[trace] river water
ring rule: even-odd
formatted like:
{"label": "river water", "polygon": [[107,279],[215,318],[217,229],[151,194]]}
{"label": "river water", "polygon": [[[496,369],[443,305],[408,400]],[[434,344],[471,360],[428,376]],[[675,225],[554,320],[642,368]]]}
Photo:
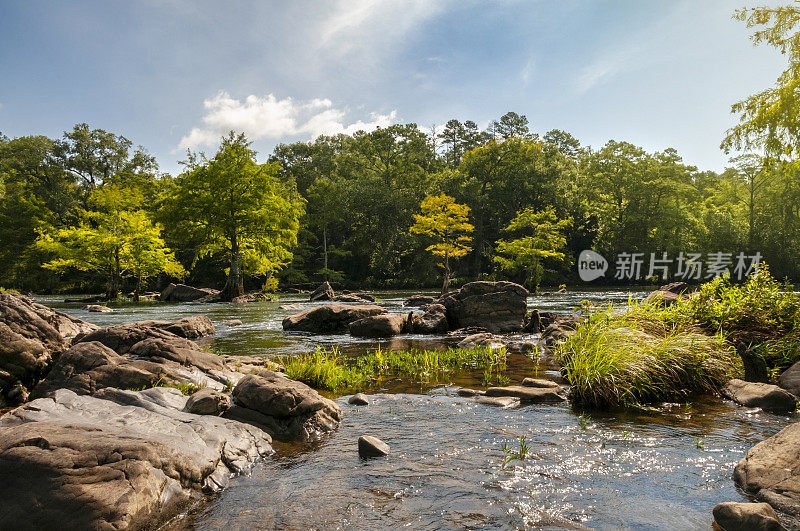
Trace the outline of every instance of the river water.
{"label": "river water", "polygon": [[[335,397],[345,413],[343,421],[336,431],[317,444],[275,444],[276,455],[253,467],[249,474],[234,479],[228,489],[171,524],[170,529],[452,529],[540,527],[554,529],[710,529],[712,507],[722,501],[747,501],[731,480],[733,469],[749,448],[787,426],[792,420],[711,398],[615,412],[581,411],[570,405],[531,405],[515,409],[491,407],[456,395],[457,385],[481,387],[478,375],[466,375],[449,384],[424,386],[400,380],[381,382],[366,407],[350,406],[346,397]],[[38,301],[103,326],[149,319],[171,320],[195,314],[208,314],[218,331],[210,342],[215,352],[254,356],[290,355],[325,345],[354,356],[379,344],[384,348],[442,348],[457,341],[448,337],[407,336],[379,342],[340,336],[315,336],[283,333],[281,318],[298,310],[280,310],[279,305],[297,304],[304,308],[314,304],[296,295],[287,295],[274,302],[241,305],[144,303],[117,306],[110,314],[87,313],[80,304],[68,304],[52,297],[37,297]],[[571,312],[583,301],[626,303],[629,297],[642,298],[644,292],[584,291],[529,298],[529,308]],[[507,375],[513,384],[532,374],[558,380],[558,373],[521,355],[510,355]],[[359,435],[377,435],[393,449],[388,458],[361,461],[356,453]],[[408,312],[401,303],[411,292],[377,292],[378,303],[391,312]],[[530,448],[526,458],[504,464],[503,444],[518,450],[521,436]],[[239,318],[244,324],[230,328],[223,323]]]}

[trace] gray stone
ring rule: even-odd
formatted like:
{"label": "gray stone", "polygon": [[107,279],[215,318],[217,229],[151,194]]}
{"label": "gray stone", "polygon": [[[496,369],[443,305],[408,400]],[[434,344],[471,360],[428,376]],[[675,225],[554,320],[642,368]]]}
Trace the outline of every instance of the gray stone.
{"label": "gray stone", "polygon": [[390,447],[386,443],[375,437],[365,435],[358,438],[358,448],[359,456],[363,458],[368,458],[385,456],[390,453]]}
{"label": "gray stone", "polygon": [[467,397],[481,396],[485,394],[485,391],[477,390],[469,388],[459,388],[457,391],[458,396]]}
{"label": "gray stone", "polygon": [[448,324],[451,330],[472,326],[481,326],[494,333],[511,332],[521,331],[527,310],[527,300],[528,292],[523,286],[510,282],[497,282],[479,281],[466,284],[458,290],[443,295],[437,302],[446,308]]}
{"label": "gray stone", "polygon": [[321,301],[330,300],[335,297],[335,293],[330,284],[326,281],[315,289],[311,294],[309,298],[310,301]]}
{"label": "gray stone", "polygon": [[184,318],[174,321],[144,321],[124,326],[146,326],[161,329],[187,339],[194,339],[214,335],[215,333],[215,328],[209,317],[205,315],[198,315]]}
{"label": "gray stone", "polygon": [[737,379],[732,379],[722,388],[721,393],[726,397],[742,405],[749,407],[757,407],[769,412],[780,414],[790,414],[794,412],[797,402],[797,398],[787,391],[777,386],[765,383],[747,382]]}
{"label": "gray stone", "polygon": [[366,395],[362,393],[358,393],[348,398],[348,403],[352,405],[366,406],[370,403]]}
{"label": "gray stone", "polygon": [[237,319],[233,319],[226,322],[225,325],[230,327],[239,326],[243,324],[242,320]]}
{"label": "gray stone", "polygon": [[378,306],[366,304],[352,304],[330,303],[322,306],[310,308],[284,318],[282,325],[284,330],[291,331],[301,331],[315,333],[341,333],[346,331],[350,323],[363,318],[387,313],[385,309]]}
{"label": "gray stone", "polygon": [[210,389],[205,388],[196,392],[189,397],[185,406],[185,411],[195,414],[202,415],[220,415],[229,409],[231,405],[230,396],[224,393]]}
{"label": "gray stone", "polygon": [[670,305],[678,300],[688,298],[689,295],[687,294],[688,286],[685,282],[673,282],[662,287],[652,292],[645,298],[644,303],[654,302],[661,303],[665,305]]}
{"label": "gray stone", "polygon": [[783,372],[779,379],[779,386],[796,396],[800,396],[800,362],[797,362]]}
{"label": "gray stone", "polygon": [[356,320],[349,325],[349,331],[351,335],[355,337],[374,338],[391,337],[403,333],[406,329],[408,318],[405,314],[388,314],[375,315]]}
{"label": "gray stone", "polygon": [[187,285],[170,283],[159,296],[160,301],[173,302],[187,302],[198,301],[202,299],[211,299],[219,295],[219,290],[208,288],[196,288]]}
{"label": "gray stone", "polygon": [[292,380],[281,374],[266,370],[257,375],[247,375],[239,381],[232,393],[234,405],[224,414],[225,417],[256,425],[277,439],[285,441],[308,441],[315,440],[336,428],[341,420],[341,410],[336,403],[320,395],[313,389],[303,383]]}
{"label": "gray stone", "polygon": [[177,390],[159,390],[155,393],[109,390],[103,398],[79,396],[69,390],[60,390],[51,398],[38,399],[0,417],[0,496],[4,502],[0,515],[0,529],[116,529],[155,526],[200,492],[213,492],[225,486],[231,473],[239,473],[255,461],[272,453],[270,436],[259,429],[217,417],[192,415],[171,407],[170,401],[181,401],[182,397]]}
{"label": "gray stone", "polygon": [[448,332],[448,323],[446,313],[446,308],[440,304],[429,304],[422,315],[414,315],[410,318],[411,322],[410,326],[413,333],[418,334],[442,334]]}
{"label": "gray stone", "polygon": [[470,349],[480,347],[487,347],[492,345],[492,341],[494,337],[493,334],[487,332],[485,333],[478,333],[467,336],[457,344],[457,347],[463,349]]}
{"label": "gray stone", "polygon": [[91,304],[84,307],[84,311],[85,310],[89,312],[100,313],[113,313],[114,310],[106,306],[102,305],[95,304]]}
{"label": "gray stone", "polygon": [[510,397],[506,396],[502,397],[497,397],[477,396],[476,401],[480,404],[494,407],[507,408],[517,407],[521,405],[521,399],[516,397]]}
{"label": "gray stone", "polygon": [[724,531],[780,531],[785,529],[781,524],[774,509],[767,503],[723,502],[714,507],[713,514],[715,523]]}
{"label": "gray stone", "polygon": [[550,348],[559,342],[565,339],[574,333],[574,331],[585,318],[576,314],[561,314],[546,326],[542,332],[537,346],[544,348]]}
{"label": "gray stone", "polygon": [[529,403],[544,403],[561,402],[567,399],[566,394],[563,389],[550,387],[535,387],[513,386],[507,386],[505,387],[491,387],[486,390],[486,397],[498,397],[507,396],[519,398],[521,401]]}
{"label": "gray stone", "polygon": [[526,378],[523,379],[522,386],[526,387],[545,388],[562,389],[561,385],[556,382],[549,380],[544,379]]}
{"label": "gray stone", "polygon": [[759,500],[768,503],[777,510],[796,516],[800,516],[800,423],[793,423],[775,435],[755,445],[735,467],[733,478],[742,489]]}

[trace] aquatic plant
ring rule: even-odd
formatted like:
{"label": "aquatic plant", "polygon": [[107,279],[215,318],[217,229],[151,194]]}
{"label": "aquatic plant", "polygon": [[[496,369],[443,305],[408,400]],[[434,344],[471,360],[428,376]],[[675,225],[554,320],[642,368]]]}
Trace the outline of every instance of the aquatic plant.
{"label": "aquatic plant", "polygon": [[637,313],[617,314],[611,304],[607,308],[592,315],[578,327],[572,336],[556,347],[555,355],[562,367],[562,373],[571,386],[572,395],[579,401],[592,406],[611,407],[655,401],[683,399],[693,393],[715,393],[730,379],[741,374],[741,359],[721,334],[709,335],[687,326],[680,326]]}
{"label": "aquatic plant", "polygon": [[503,453],[503,459],[502,468],[505,468],[511,461],[518,460],[522,461],[526,459],[530,450],[530,445],[528,444],[526,436],[518,436],[519,450],[511,449],[513,448],[504,442],[501,445],[501,449]]}
{"label": "aquatic plant", "polygon": [[206,382],[194,383],[196,382],[183,382],[167,383],[163,381],[163,376],[158,379],[150,382],[150,383],[140,387],[134,388],[129,388],[126,390],[135,391],[142,391],[148,389],[159,387],[173,388],[179,390],[184,395],[191,395],[204,388],[207,386]]}
{"label": "aquatic plant", "polygon": [[356,368],[344,365],[338,350],[335,348],[329,351],[318,347],[314,352],[281,358],[280,362],[284,367],[284,372],[289,378],[300,381],[316,389],[335,391],[357,388],[367,380],[367,374]]}

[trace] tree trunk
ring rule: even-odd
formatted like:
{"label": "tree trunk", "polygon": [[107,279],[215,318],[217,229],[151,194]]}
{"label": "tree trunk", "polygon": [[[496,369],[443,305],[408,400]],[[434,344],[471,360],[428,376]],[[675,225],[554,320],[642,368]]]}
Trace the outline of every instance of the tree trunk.
{"label": "tree trunk", "polygon": [[448,293],[449,289],[450,277],[449,256],[447,252],[445,254],[445,275],[442,290],[442,295]]}
{"label": "tree trunk", "polygon": [[225,286],[220,294],[221,301],[230,301],[237,297],[244,295],[243,280],[239,267],[240,255],[237,235],[236,237],[235,233],[231,239],[231,260],[228,277]]}
{"label": "tree trunk", "polygon": [[107,289],[106,296],[106,300],[110,301],[116,299],[119,293],[120,285],[119,279],[120,275],[120,266],[119,249],[116,249],[114,253],[115,264]]}
{"label": "tree trunk", "polygon": [[328,276],[327,272],[328,266],[328,260],[327,237],[327,228],[323,228],[323,237],[324,259],[324,268],[326,271],[326,275],[325,273],[326,280],[328,280]]}
{"label": "tree trunk", "polygon": [[141,284],[142,277],[140,272],[138,275],[137,273],[137,281],[133,297],[133,302],[139,302],[140,298]]}

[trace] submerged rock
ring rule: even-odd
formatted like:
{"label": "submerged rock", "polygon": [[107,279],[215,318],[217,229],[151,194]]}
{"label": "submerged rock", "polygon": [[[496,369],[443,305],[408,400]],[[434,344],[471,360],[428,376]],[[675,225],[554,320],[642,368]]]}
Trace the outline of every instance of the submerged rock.
{"label": "submerged rock", "polygon": [[760,500],[768,503],[777,510],[796,516],[800,515],[800,423],[795,423],[785,428],[775,435],[759,443],[748,451],[745,457],[736,465],[733,477],[736,483],[749,494]]}
{"label": "submerged rock", "polygon": [[185,400],[178,390],[152,389],[141,392],[110,390],[102,398],[78,395],[68,390],[58,390],[52,398],[38,399],[0,417],[0,497],[4,501],[0,515],[0,529],[95,529],[141,528],[157,523],[201,491],[212,492],[225,486],[231,473],[239,473],[256,460],[272,453],[270,436],[255,427],[212,416],[200,416],[180,411],[173,406]]}
{"label": "submerged rock", "polygon": [[375,437],[365,435],[358,438],[358,448],[359,456],[363,458],[379,457],[388,455],[390,452],[390,447],[386,443]]}
{"label": "submerged rock", "polygon": [[533,403],[551,403],[564,401],[567,397],[565,391],[559,386],[558,388],[552,387],[536,387],[514,386],[508,386],[506,387],[491,387],[486,390],[486,397],[514,397],[518,398],[524,402]]}
{"label": "submerged rock", "polygon": [[372,338],[380,338],[396,336],[406,331],[408,320],[408,316],[399,314],[388,314],[383,314],[366,317],[352,322],[349,326],[350,334],[355,337]]}
{"label": "submerged rock", "polygon": [[724,531],[781,531],[785,529],[781,524],[774,509],[767,503],[723,502],[714,507],[713,514],[715,523]]}
{"label": "submerged rock", "polygon": [[742,405],[749,407],[757,407],[769,412],[781,414],[790,414],[794,412],[797,402],[797,398],[787,391],[777,386],[765,383],[747,382],[737,379],[732,379],[722,388],[721,393],[726,397]]}
{"label": "submerged rock", "polygon": [[277,439],[285,441],[309,441],[314,440],[336,428],[341,420],[341,410],[336,403],[322,396],[313,389],[302,383],[288,378],[284,375],[268,371],[264,371],[258,375],[248,375],[242,378],[233,390],[233,405],[224,415],[225,417],[256,425]]}
{"label": "submerged rock", "polygon": [[419,334],[440,334],[448,332],[448,323],[446,313],[446,308],[440,304],[429,304],[422,315],[412,315],[410,318],[410,325],[412,333]]}
{"label": "submerged rock", "polygon": [[484,333],[480,333],[472,334],[466,337],[457,344],[457,347],[463,349],[471,349],[479,347],[489,347],[493,345],[494,335],[485,331]]}
{"label": "submerged rock", "polygon": [[206,299],[210,301],[215,297],[219,295],[220,291],[215,289],[207,288],[196,288],[183,284],[178,284],[170,283],[161,293],[159,297],[160,301],[173,302],[187,302],[198,301],[202,299]]}
{"label": "submerged rock", "polygon": [[225,322],[225,325],[231,327],[235,326],[239,326],[243,324],[242,320],[236,319],[232,319],[230,320]]}
{"label": "submerged rock", "polygon": [[352,405],[366,406],[370,403],[366,395],[362,393],[358,393],[348,398],[348,403]]}
{"label": "submerged rock", "polygon": [[446,307],[447,321],[451,330],[472,326],[481,326],[494,333],[513,332],[522,330],[524,320],[527,309],[527,300],[528,292],[523,286],[510,282],[497,282],[479,281],[466,284],[461,288],[444,295],[436,302]]}
{"label": "submerged rock", "polygon": [[326,281],[315,289],[311,294],[309,298],[310,301],[322,301],[334,299],[335,295],[334,291],[329,282]]}
{"label": "submerged rock", "polygon": [[387,313],[385,309],[375,305],[361,304],[356,305],[336,303],[331,303],[325,305],[306,309],[300,312],[286,317],[282,323],[283,329],[289,331],[302,331],[314,333],[340,333],[346,331],[350,323],[363,318]]}

